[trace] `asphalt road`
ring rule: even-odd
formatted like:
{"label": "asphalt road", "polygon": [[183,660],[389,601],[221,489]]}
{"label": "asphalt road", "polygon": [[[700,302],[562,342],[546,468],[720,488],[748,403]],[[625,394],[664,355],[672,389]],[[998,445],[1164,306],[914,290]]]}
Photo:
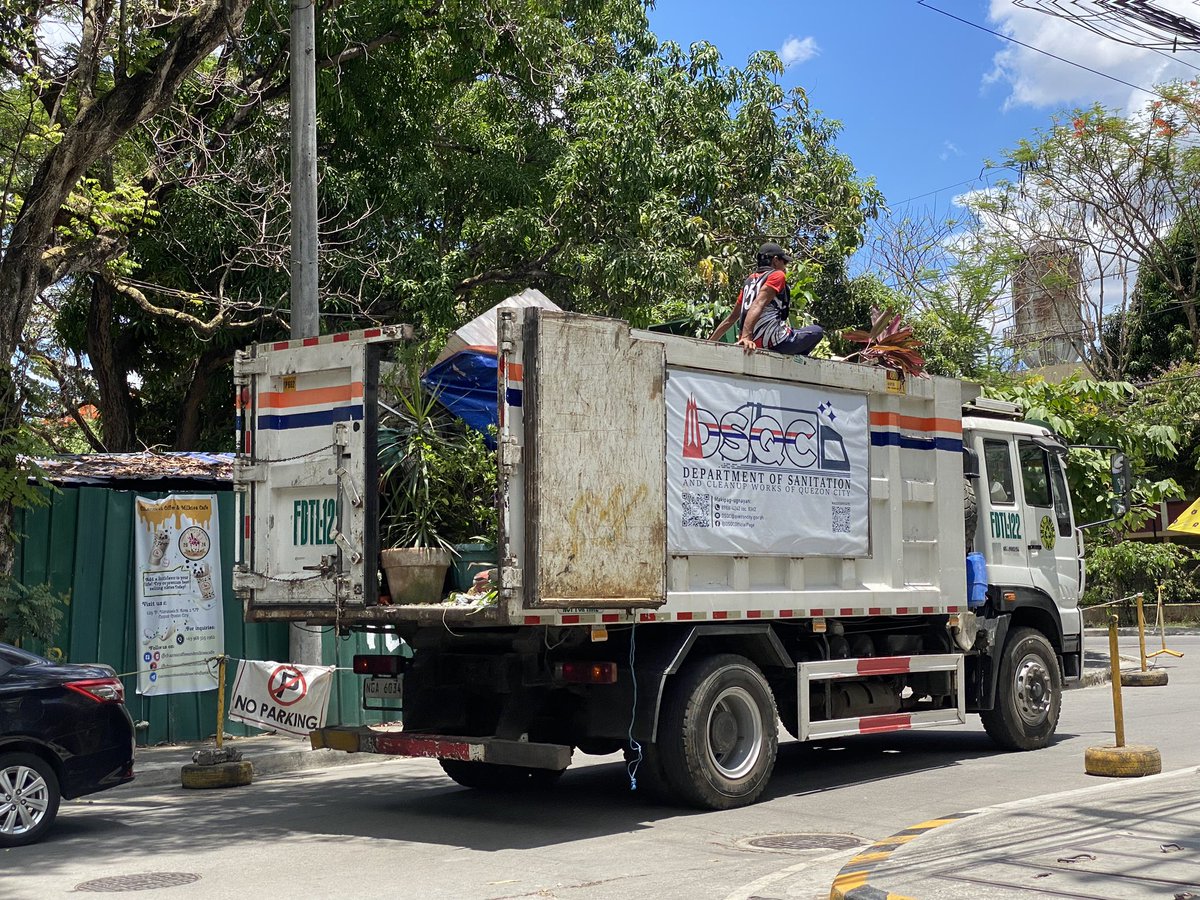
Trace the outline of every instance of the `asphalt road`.
{"label": "asphalt road", "polygon": [[[691,812],[647,804],[630,788],[620,761],[583,757],[550,794],[497,797],[461,789],[444,777],[434,761],[398,760],[264,778],[247,788],[210,792],[138,791],[135,785],[64,806],[55,830],[42,845],[0,852],[0,899],[35,900],[64,896],[91,879],[173,872],[199,877],[184,885],[136,892],[139,898],[353,898],[378,896],[424,898],[557,898],[575,900],[639,897],[732,900],[827,897],[834,874],[857,848],[916,823],[959,811],[1098,784],[1082,771],[1084,748],[1112,741],[1111,695],[1107,685],[1068,692],[1056,742],[1040,752],[997,753],[975,719],[964,728],[874,736],[817,745],[782,742],[775,777],[764,802],[747,809],[716,813]],[[1200,637],[1173,637],[1169,643],[1187,656],[1164,663],[1172,682],[1163,688],[1125,689],[1127,741],[1159,746],[1166,771],[1200,764]],[[779,846],[778,835],[806,834],[789,848]],[[1122,639],[1123,652],[1136,652],[1135,641]],[[765,836],[767,848],[750,843]]]}

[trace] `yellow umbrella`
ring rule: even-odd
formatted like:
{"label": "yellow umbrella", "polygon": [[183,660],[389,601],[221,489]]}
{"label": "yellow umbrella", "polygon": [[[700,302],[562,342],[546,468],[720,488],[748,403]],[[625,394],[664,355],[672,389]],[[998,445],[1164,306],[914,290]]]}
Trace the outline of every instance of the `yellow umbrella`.
{"label": "yellow umbrella", "polygon": [[1184,512],[1168,525],[1167,530],[1194,535],[1200,535],[1200,499],[1196,499]]}

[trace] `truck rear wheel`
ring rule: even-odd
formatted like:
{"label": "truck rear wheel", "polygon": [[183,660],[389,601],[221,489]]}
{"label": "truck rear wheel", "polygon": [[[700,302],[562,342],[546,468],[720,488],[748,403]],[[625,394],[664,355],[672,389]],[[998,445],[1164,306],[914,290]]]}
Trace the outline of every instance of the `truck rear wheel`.
{"label": "truck rear wheel", "polygon": [[777,752],[777,721],[775,704],[769,686],[758,667],[742,656],[725,654],[698,661],[684,669],[668,686],[653,753],[672,794],[688,804],[708,809],[728,809],[752,804],[764,790],[772,772]]}
{"label": "truck rear wheel", "polygon": [[1010,631],[1002,654],[995,704],[992,710],[982,712],[981,717],[987,734],[1002,748],[1014,750],[1032,750],[1046,746],[1056,729],[1060,714],[1062,693],[1062,678],[1056,654],[1046,637],[1034,629],[1021,626]]}
{"label": "truck rear wheel", "polygon": [[497,791],[537,790],[552,787],[566,770],[530,768],[532,767],[501,765],[485,762],[439,759],[441,766],[446,775],[462,786],[475,789]]}

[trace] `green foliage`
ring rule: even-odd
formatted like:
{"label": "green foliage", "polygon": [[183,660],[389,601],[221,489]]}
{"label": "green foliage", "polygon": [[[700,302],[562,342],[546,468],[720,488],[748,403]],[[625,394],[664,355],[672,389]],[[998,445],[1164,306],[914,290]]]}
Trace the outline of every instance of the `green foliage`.
{"label": "green foliage", "polygon": [[31,641],[46,644],[52,643],[61,624],[65,608],[69,601],[68,595],[55,594],[47,585],[25,586],[9,575],[0,573],[0,641],[16,645]]}
{"label": "green foliage", "polygon": [[392,371],[404,381],[399,384],[392,380],[392,388],[397,391],[395,427],[379,428],[380,503],[381,545],[385,547],[449,547],[476,539],[495,544],[497,537],[496,498],[497,474],[495,455],[486,445],[483,437],[449,414],[420,383],[418,367],[408,360]]}
{"label": "green foliage", "polygon": [[[1164,467],[1172,466],[1178,452],[1179,431],[1143,405],[1143,393],[1127,382],[1095,382],[1074,375],[1057,385],[1036,377],[1021,383],[989,387],[987,395],[1020,404],[1027,420],[1043,423],[1069,444],[1113,446],[1127,454],[1133,466],[1134,480],[1131,511],[1116,525],[1132,530],[1148,519],[1160,502],[1182,495],[1181,487],[1173,478],[1165,477]],[[1112,493],[1108,451],[1075,448],[1067,456],[1067,473],[1077,523],[1083,524],[1110,518],[1110,501],[1116,496]]]}
{"label": "green foliage", "polygon": [[1200,553],[1182,545],[1162,542],[1120,541],[1114,544],[1091,547],[1086,560],[1087,589],[1083,604],[1090,605],[1130,596],[1139,591],[1144,593],[1147,604],[1155,602],[1157,586],[1162,583],[1164,602],[1200,602]]}

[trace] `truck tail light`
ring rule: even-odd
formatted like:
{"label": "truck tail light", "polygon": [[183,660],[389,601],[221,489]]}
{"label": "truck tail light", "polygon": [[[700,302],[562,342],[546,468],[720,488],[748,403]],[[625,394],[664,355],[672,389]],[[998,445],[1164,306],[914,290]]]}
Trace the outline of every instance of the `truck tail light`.
{"label": "truck tail light", "polygon": [[353,658],[353,670],[356,674],[365,675],[385,675],[392,676],[401,674],[407,669],[409,661],[407,657],[392,655],[360,655],[356,654]]}
{"label": "truck tail light", "polygon": [[556,664],[555,668],[556,676],[567,683],[586,684],[613,684],[617,682],[617,664],[613,662],[599,662],[580,661],[576,662],[561,662]]}
{"label": "truck tail light", "polygon": [[92,700],[101,703],[108,702],[124,703],[124,685],[115,677],[110,678],[92,679],[79,680],[67,683],[63,686]]}

